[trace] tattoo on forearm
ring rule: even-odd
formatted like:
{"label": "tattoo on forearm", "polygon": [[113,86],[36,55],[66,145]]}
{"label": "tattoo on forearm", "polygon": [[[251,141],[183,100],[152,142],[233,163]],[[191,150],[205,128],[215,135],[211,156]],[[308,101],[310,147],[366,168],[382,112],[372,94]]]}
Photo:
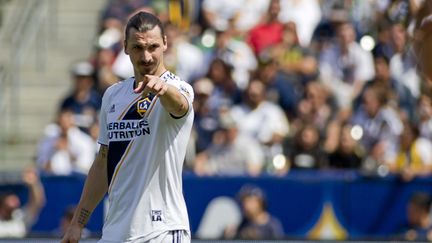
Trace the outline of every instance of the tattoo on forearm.
{"label": "tattoo on forearm", "polygon": [[79,213],[78,219],[78,223],[83,226],[85,226],[91,214],[91,212],[89,210],[82,208]]}
{"label": "tattoo on forearm", "polygon": [[100,149],[101,158],[102,156],[103,158],[107,157],[107,147],[106,146],[102,146]]}

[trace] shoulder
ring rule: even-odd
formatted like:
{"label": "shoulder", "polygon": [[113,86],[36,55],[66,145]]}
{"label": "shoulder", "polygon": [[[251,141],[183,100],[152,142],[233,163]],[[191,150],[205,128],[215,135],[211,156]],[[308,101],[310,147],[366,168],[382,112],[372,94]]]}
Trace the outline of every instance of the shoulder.
{"label": "shoulder", "polygon": [[106,100],[106,98],[112,96],[112,94],[119,92],[119,91],[124,89],[127,88],[128,84],[130,84],[131,81],[132,83],[134,79],[133,78],[129,78],[129,79],[122,80],[108,87],[106,91],[104,92],[103,96]]}
{"label": "shoulder", "polygon": [[398,114],[393,108],[389,107],[385,107],[382,111],[383,120],[385,121],[394,132],[398,133],[402,132],[403,128],[403,126],[402,122],[399,117]]}
{"label": "shoulder", "polygon": [[281,109],[278,105],[269,101],[264,101],[260,106],[261,109],[266,112],[271,113],[283,113],[282,107]]}
{"label": "shoulder", "polygon": [[186,82],[180,78],[180,77],[169,71],[166,71],[159,77],[169,83],[171,83]]}
{"label": "shoulder", "polygon": [[422,150],[426,152],[431,151],[432,149],[432,142],[429,140],[425,138],[421,137],[419,137],[418,139],[417,137],[416,143],[417,147]]}

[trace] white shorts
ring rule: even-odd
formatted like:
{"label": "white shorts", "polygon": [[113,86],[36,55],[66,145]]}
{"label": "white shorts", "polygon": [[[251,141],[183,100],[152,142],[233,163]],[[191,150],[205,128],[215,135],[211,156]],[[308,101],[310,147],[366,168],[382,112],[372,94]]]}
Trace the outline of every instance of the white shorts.
{"label": "white shorts", "polygon": [[[152,239],[145,241],[138,239],[131,241],[126,241],[132,243],[191,243],[191,238],[189,232],[185,230],[174,230],[172,231],[168,231],[164,232]],[[114,241],[109,241],[101,239],[97,242],[100,243],[118,243]]]}
{"label": "white shorts", "polygon": [[184,230],[175,230],[173,231],[167,231],[152,239],[146,242],[147,243],[189,243],[192,241],[188,232]]}

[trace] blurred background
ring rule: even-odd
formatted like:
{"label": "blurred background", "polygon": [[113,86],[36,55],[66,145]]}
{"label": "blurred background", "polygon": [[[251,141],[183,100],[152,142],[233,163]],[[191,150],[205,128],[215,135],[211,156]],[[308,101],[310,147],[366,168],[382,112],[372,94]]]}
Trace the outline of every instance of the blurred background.
{"label": "blurred background", "polygon": [[[72,216],[88,171],[97,151],[98,119],[102,95],[108,86],[134,75],[132,65],[123,51],[124,26],[129,16],[137,11],[153,12],[163,21],[168,39],[168,49],[165,54],[166,67],[192,85],[195,93],[195,119],[184,167],[184,190],[193,238],[203,240],[263,240],[428,241],[432,240],[431,202],[432,184],[432,82],[419,72],[418,55],[432,55],[423,45],[428,35],[419,30],[421,23],[432,11],[432,1],[422,0],[125,0],[37,0],[0,0],[0,238],[42,239],[60,239]],[[83,237],[91,239],[100,236],[106,205],[104,201],[94,212]]]}

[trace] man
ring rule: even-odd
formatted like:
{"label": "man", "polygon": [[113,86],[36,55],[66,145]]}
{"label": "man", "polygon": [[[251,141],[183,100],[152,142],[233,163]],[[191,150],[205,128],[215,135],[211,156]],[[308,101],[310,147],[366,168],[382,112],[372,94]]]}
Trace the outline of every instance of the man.
{"label": "man", "polygon": [[109,207],[100,242],[190,242],[189,226],[187,212],[182,192],[181,173],[187,145],[192,126],[194,113],[192,108],[193,92],[192,87],[165,69],[163,55],[167,47],[167,40],[161,22],[154,15],[144,12],[139,12],[130,19],[126,27],[125,36],[125,53],[129,55],[134,68],[135,77],[127,79],[110,87],[103,97],[100,119],[100,129],[99,142],[101,146],[99,153],[91,168],[85,184],[81,198],[71,224],[62,241],[63,243],[79,241],[82,230],[96,206],[108,191]]}
{"label": "man", "polygon": [[431,197],[427,193],[423,192],[414,192],[411,196],[408,202],[407,207],[406,215],[407,219],[407,225],[401,229],[403,234],[401,238],[408,241],[430,241],[432,238],[432,226],[430,218]]}
{"label": "man", "polygon": [[243,213],[243,218],[239,225],[227,227],[224,234],[224,238],[232,238],[246,240],[276,240],[284,237],[283,227],[279,219],[269,213],[267,209],[267,202],[265,193],[262,189],[253,185],[244,185],[240,190],[238,194],[239,199]]}
{"label": "man", "polygon": [[45,173],[57,175],[69,175],[73,173],[87,174],[95,158],[97,149],[95,140],[87,134],[79,129],[74,123],[75,120],[73,110],[65,109],[58,112],[56,123],[47,125],[44,131],[44,136],[39,143],[37,151],[36,162],[39,169]]}
{"label": "man", "polygon": [[219,129],[214,133],[212,142],[207,149],[197,154],[194,165],[195,172],[199,175],[247,175],[256,176],[260,174],[264,163],[264,154],[258,140],[248,135],[239,133],[238,125],[228,112],[222,113],[219,118]]}
{"label": "man", "polygon": [[337,27],[337,42],[324,49],[320,54],[319,63],[320,76],[324,83],[334,94],[338,105],[343,109],[348,109],[351,105],[352,99],[356,97],[362,89],[364,84],[367,80],[371,80],[374,76],[374,71],[373,58],[371,53],[364,50],[356,40],[356,34],[354,26],[351,22],[344,22]]}
{"label": "man", "polygon": [[39,216],[40,211],[45,204],[45,194],[44,189],[36,170],[32,168],[28,168],[23,171],[22,176],[22,181],[28,189],[28,201],[21,208],[21,202],[18,196],[14,193],[9,192],[1,193],[0,198],[0,238],[22,238],[26,236],[30,229],[37,220]]}
{"label": "man", "polygon": [[74,120],[75,125],[88,134],[91,126],[96,122],[97,114],[100,109],[101,103],[101,96],[93,88],[94,84],[94,80],[93,76],[94,70],[93,66],[88,61],[82,61],[75,64],[72,69],[71,72],[74,87],[70,94],[63,99],[60,105],[60,111],[69,110],[73,112]]}

